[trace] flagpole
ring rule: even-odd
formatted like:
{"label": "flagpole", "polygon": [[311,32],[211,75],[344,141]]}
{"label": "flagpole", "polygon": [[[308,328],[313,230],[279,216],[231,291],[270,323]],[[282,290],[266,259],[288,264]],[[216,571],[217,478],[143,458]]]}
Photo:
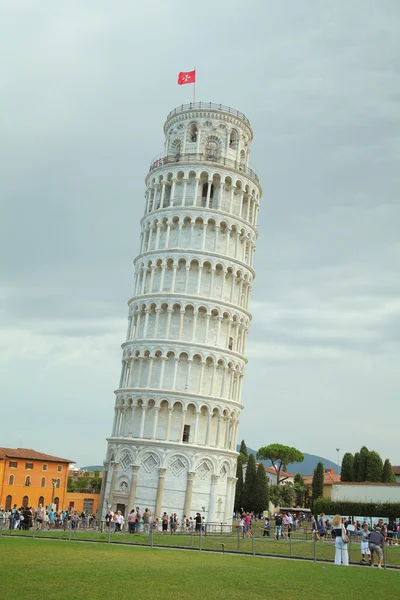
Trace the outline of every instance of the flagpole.
{"label": "flagpole", "polygon": [[195,98],[196,82],[196,67],[194,67],[195,75],[194,85],[193,90],[193,104],[195,104]]}

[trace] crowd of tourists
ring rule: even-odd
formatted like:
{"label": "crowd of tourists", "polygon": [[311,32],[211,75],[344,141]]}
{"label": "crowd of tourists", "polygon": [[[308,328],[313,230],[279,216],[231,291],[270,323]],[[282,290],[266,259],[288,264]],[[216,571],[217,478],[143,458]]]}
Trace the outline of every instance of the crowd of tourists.
{"label": "crowd of tourists", "polygon": [[194,517],[187,517],[185,514],[181,520],[176,513],[170,513],[164,512],[161,518],[154,517],[151,511],[147,508],[142,512],[139,506],[130,511],[126,520],[120,510],[114,512],[110,509],[106,512],[105,519],[106,528],[112,532],[122,532],[124,528],[125,524],[127,524],[129,534],[153,533],[174,534],[179,531],[182,532],[198,534],[205,531],[206,525],[204,515],[203,518],[198,511]]}
{"label": "crowd of tourists", "polygon": [[56,511],[47,509],[41,504],[37,508],[29,507],[18,507],[16,504],[11,510],[4,510],[0,508],[0,525],[7,525],[9,530],[29,530],[33,528],[37,530],[50,529],[72,529],[81,527],[84,528],[93,527],[96,515],[83,511],[81,512],[75,511],[72,507],[67,510]]}

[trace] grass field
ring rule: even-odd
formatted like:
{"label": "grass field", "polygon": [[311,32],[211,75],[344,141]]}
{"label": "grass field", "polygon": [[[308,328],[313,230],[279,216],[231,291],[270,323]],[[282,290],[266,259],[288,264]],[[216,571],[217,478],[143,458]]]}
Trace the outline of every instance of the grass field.
{"label": "grass field", "polygon": [[353,600],[363,600],[372,595],[378,598],[397,598],[400,580],[397,572],[357,567],[344,567],[248,556],[240,556],[99,544],[82,544],[17,537],[13,538],[3,536],[0,540],[0,563],[1,567],[0,590],[1,597],[16,600],[63,600],[120,599],[127,595],[146,600],[190,599],[195,600],[246,600],[271,598],[275,600],[300,600],[314,598],[318,600],[330,600],[342,595]]}
{"label": "grass field", "polygon": [[[236,535],[209,535],[200,537],[179,533],[175,535],[165,535],[158,534],[153,536],[153,545],[158,546],[188,547],[199,550],[200,543],[203,550],[208,549],[222,551],[222,543],[225,550],[231,552],[252,553],[253,548],[251,539],[238,539]],[[256,530],[254,541],[254,550],[256,554],[291,556],[310,559],[314,557],[314,544],[310,538],[306,539],[301,534],[297,537],[293,536],[292,541],[286,540],[275,541],[273,537],[264,539],[261,531]],[[35,532],[36,537],[56,537],[62,539],[72,539],[108,542],[108,534],[82,529],[67,531],[53,529],[55,530]],[[131,535],[124,533],[114,533],[110,535],[111,542],[149,545],[149,536],[144,534],[136,535]],[[317,542],[315,546],[316,558],[333,562],[335,550],[333,541]],[[386,564],[393,566],[400,566],[400,546],[385,546]],[[349,544],[349,556],[351,561],[357,562],[361,559],[360,548],[360,541]],[[12,533],[13,536],[33,536],[33,531],[23,532],[17,530]]]}

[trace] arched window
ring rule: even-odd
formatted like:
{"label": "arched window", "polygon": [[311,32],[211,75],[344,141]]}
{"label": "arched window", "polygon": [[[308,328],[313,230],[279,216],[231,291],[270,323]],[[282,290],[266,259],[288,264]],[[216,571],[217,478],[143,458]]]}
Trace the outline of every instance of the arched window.
{"label": "arched window", "polygon": [[25,480],[25,486],[30,486],[31,482],[31,480],[30,476],[27,476]]}
{"label": "arched window", "polygon": [[58,479],[60,478],[56,479],[56,486],[54,487],[60,488],[60,479]]}
{"label": "arched window", "polygon": [[41,482],[41,487],[45,487],[46,485],[46,478],[44,477],[42,477]]}
{"label": "arched window", "polygon": [[44,506],[44,497],[42,496],[40,496],[38,500],[38,506],[40,505]]}
{"label": "arched window", "polygon": [[194,123],[193,123],[189,125],[187,136],[187,140],[190,142],[197,142],[198,130],[197,125]]}
{"label": "arched window", "polygon": [[239,140],[239,136],[236,130],[232,130],[230,136],[230,142],[229,147],[232,149],[237,149]]}
{"label": "arched window", "polygon": [[14,485],[14,476],[12,473],[9,477],[9,479],[8,484],[10,485]]}
{"label": "arched window", "polygon": [[56,510],[58,511],[59,503],[59,498],[57,497],[55,497],[53,502],[56,506]]}
{"label": "arched window", "polygon": [[6,510],[10,510],[12,506],[12,497],[13,496],[9,495],[6,497],[5,508]]}
{"label": "arched window", "polygon": [[[206,204],[207,197],[208,191],[208,183],[204,183],[202,187],[202,206],[205,206]],[[214,190],[214,184],[211,184],[210,196],[210,200],[213,198]],[[212,203],[210,201],[210,208],[212,205]]]}
{"label": "arched window", "polygon": [[24,496],[22,500],[22,505],[23,507],[27,507],[29,502],[29,500],[28,496]]}

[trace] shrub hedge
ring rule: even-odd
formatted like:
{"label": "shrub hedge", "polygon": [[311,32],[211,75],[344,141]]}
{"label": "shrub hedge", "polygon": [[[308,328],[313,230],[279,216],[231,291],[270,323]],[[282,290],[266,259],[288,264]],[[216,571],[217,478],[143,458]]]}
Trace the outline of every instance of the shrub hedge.
{"label": "shrub hedge", "polygon": [[386,503],[366,502],[332,501],[328,499],[320,498],[314,502],[314,513],[317,514],[323,513],[331,515],[338,514],[345,516],[386,517],[390,519],[395,519],[400,518],[400,503]]}

